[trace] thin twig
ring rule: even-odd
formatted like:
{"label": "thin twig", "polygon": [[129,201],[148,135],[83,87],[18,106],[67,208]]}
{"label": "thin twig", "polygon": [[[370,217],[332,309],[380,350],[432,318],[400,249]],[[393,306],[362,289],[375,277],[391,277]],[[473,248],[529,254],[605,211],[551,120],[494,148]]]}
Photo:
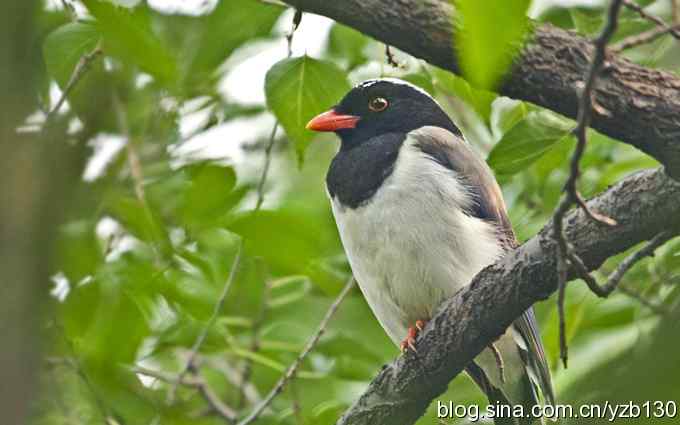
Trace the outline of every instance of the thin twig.
{"label": "thin twig", "polygon": [[588,217],[590,219],[596,222],[609,226],[616,226],[617,222],[612,218],[594,211],[588,207],[584,199],[581,194],[577,190],[575,186],[575,180],[574,182],[574,186],[570,187],[573,191],[572,196],[574,197],[574,201],[577,205]]}
{"label": "thin twig", "polygon": [[79,82],[91,67],[91,66],[96,59],[102,55],[103,51],[101,47],[101,42],[91,52],[86,54],[81,57],[73,71],[59,99],[53,109],[49,111],[46,117],[46,124],[50,122],[59,111],[64,104],[67,98]]}
{"label": "thin twig", "polygon": [[674,29],[660,18],[650,14],[645,11],[642,7],[631,0],[622,0],[623,5],[630,9],[634,11],[644,19],[648,20],[665,29],[674,37],[680,41],[680,30]]}
{"label": "thin twig", "polygon": [[[144,174],[141,160],[137,148],[136,142],[130,129],[126,112],[120,99],[118,93],[114,90],[112,94],[112,102],[119,128],[125,139],[125,146],[126,156],[133,188],[136,197],[146,217],[150,222],[154,221],[153,212],[146,198],[144,186]],[[158,266],[162,265],[164,254],[163,245],[161,245],[155,235],[151,247],[153,252]]]}
{"label": "thin twig", "polygon": [[[260,330],[266,318],[269,305],[269,298],[271,287],[271,282],[267,279],[264,286],[261,305],[257,317],[253,323],[252,328],[252,338],[250,346],[250,353],[257,353],[260,349]],[[246,396],[245,391],[252,374],[252,358],[248,356],[245,360],[238,391],[239,397],[237,405],[239,409],[243,407]]]}
{"label": "thin twig", "polygon": [[566,327],[565,300],[566,302],[566,282],[567,278],[566,275],[567,267],[566,260],[560,255],[558,255],[558,277],[559,281],[557,302],[558,306],[559,343],[560,347],[560,359],[562,360],[565,370],[568,366],[568,347]]}
{"label": "thin twig", "polygon": [[680,24],[675,24],[671,27],[655,26],[655,27],[647,31],[626,38],[617,43],[612,45],[609,48],[611,52],[618,53],[645,44],[651,43],[662,36],[670,33],[673,31],[680,31]]}
{"label": "thin twig", "polygon": [[103,398],[101,397],[89,378],[86,372],[83,368],[76,354],[75,348],[72,342],[68,337],[62,324],[57,321],[55,317],[54,325],[62,336],[66,345],[70,357],[66,357],[62,358],[63,362],[61,363],[71,368],[82,382],[93,397],[98,410],[104,420],[108,420],[110,416],[110,409],[105,403]]}
{"label": "thin twig", "polygon": [[144,208],[148,208],[145,195],[144,184],[144,175],[140,159],[135,147],[128,123],[125,111],[117,93],[114,91],[112,98],[114,109],[120,130],[124,135],[126,139],[126,149],[128,164],[130,171],[136,196]]}
{"label": "thin twig", "polygon": [[146,200],[144,186],[144,176],[140,159],[134,144],[133,140],[129,139],[126,144],[126,150],[131,174],[134,184],[135,193],[138,199],[144,204],[146,204]]}
{"label": "thin twig", "polygon": [[237,421],[238,416],[235,410],[234,410],[223,402],[221,400],[218,395],[214,392],[206,382],[200,379],[200,383],[197,389],[202,396],[208,403],[213,410],[228,421],[233,422]]}
{"label": "thin twig", "polygon": [[149,369],[137,366],[132,369],[135,373],[155,378],[172,385],[181,385],[196,389],[206,401],[210,405],[211,409],[227,420],[233,422],[237,419],[237,415],[236,411],[222,401],[219,397],[210,387],[204,379],[197,374],[193,374],[184,377],[176,376],[159,371]]}
{"label": "thin twig", "polygon": [[[216,321],[224,305],[228,292],[234,281],[241,261],[243,245],[241,241],[238,247],[237,252],[233,261],[230,272],[218,300],[214,306],[212,314],[205,326],[194,342],[190,351],[185,365],[178,375],[178,382],[182,381],[186,374],[195,368],[195,359],[210,330]],[[168,396],[168,404],[172,404],[174,399],[177,388],[177,384],[173,384],[170,389]]]}
{"label": "thin twig", "polygon": [[[255,207],[253,212],[256,213],[260,210],[265,198],[264,188],[271,164],[272,151],[276,140],[276,136],[279,125],[278,119],[274,125],[270,134],[268,143],[265,149],[265,161],[257,188],[257,198]],[[301,22],[303,14],[301,9],[296,9],[293,19],[290,31],[285,36],[287,43],[287,58],[292,57],[292,46],[294,35]]]}
{"label": "thin twig", "polygon": [[488,348],[491,350],[495,358],[496,364],[499,371],[500,379],[501,383],[506,383],[505,372],[505,365],[501,354],[499,350],[494,343],[491,343]]}
{"label": "thin twig", "polygon": [[308,354],[313,350],[326,329],[338,308],[355,284],[354,278],[350,278],[338,296],[329,308],[319,325],[318,329],[308,341],[303,350],[289,367],[273,388],[254,410],[244,419],[237,424],[240,425],[248,425],[255,421],[261,414],[266,409],[276,396],[282,392],[288,382],[293,379],[297,371]]}
{"label": "thin twig", "polygon": [[299,398],[296,386],[294,380],[291,380],[289,386],[289,391],[291,395],[293,415],[296,419],[297,425],[304,425],[304,419],[302,413],[302,409]]}
{"label": "thin twig", "polygon": [[292,57],[292,43],[294,35],[300,24],[302,19],[303,15],[302,9],[296,9],[293,18],[291,29],[286,36],[287,44],[287,57]]}
{"label": "thin twig", "polygon": [[644,296],[640,293],[626,285],[621,284],[617,286],[617,291],[618,291],[624,294],[637,301],[644,306],[650,309],[654,313],[661,316],[666,316],[671,313],[662,305],[653,302]]}
{"label": "thin twig", "polygon": [[200,380],[193,375],[189,375],[181,378],[179,376],[161,371],[150,369],[140,366],[136,366],[131,369],[136,374],[147,376],[166,383],[176,385],[181,385],[189,387],[196,388],[200,385]]}
{"label": "thin twig", "polygon": [[593,292],[600,297],[608,297],[616,288],[627,271],[635,264],[644,258],[652,255],[656,249],[670,239],[672,233],[664,232],[657,235],[642,248],[625,258],[611,274],[603,285],[599,285],[594,279],[585,281],[591,290]]}
{"label": "thin twig", "polygon": [[69,14],[71,18],[72,21],[77,21],[78,18],[77,13],[75,7],[70,1],[66,0],[61,0],[62,6]]}
{"label": "thin twig", "polygon": [[257,188],[257,198],[255,207],[253,212],[256,213],[260,210],[265,198],[264,188],[267,178],[271,163],[272,150],[276,140],[276,135],[279,125],[278,120],[274,125],[270,134],[269,140],[267,145],[265,149],[265,162],[263,168]]}
{"label": "thin twig", "polygon": [[606,54],[606,46],[618,26],[618,16],[623,0],[612,0],[608,11],[606,24],[599,36],[594,41],[594,51],[586,77],[585,84],[579,98],[577,120],[577,125],[574,131],[577,138],[577,144],[570,162],[570,173],[563,190],[565,194],[562,198],[553,216],[553,222],[554,238],[557,242],[558,295],[558,310],[560,317],[560,354],[564,367],[567,368],[568,350],[566,342],[564,309],[567,262],[571,250],[563,228],[563,218],[571,206],[575,203],[592,219],[602,224],[611,225],[615,223],[612,219],[593,212],[587,206],[579,194],[576,186],[580,171],[580,160],[584,152],[587,141],[587,130],[590,123],[593,104],[592,97],[597,78],[604,65]]}
{"label": "thin twig", "polygon": [[389,44],[385,44],[385,56],[387,64],[393,67],[398,68],[402,68],[405,66],[404,65],[398,62],[394,56],[394,55]]}

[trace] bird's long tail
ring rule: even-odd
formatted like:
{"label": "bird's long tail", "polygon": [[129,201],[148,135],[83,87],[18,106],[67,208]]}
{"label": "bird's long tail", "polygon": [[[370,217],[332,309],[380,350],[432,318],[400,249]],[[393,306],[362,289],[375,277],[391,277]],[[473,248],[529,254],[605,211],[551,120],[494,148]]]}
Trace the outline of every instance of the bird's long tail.
{"label": "bird's long tail", "polygon": [[494,420],[497,425],[525,425],[542,422],[544,418],[532,416],[540,411],[533,410],[534,406],[542,404],[541,398],[547,404],[554,405],[555,399],[550,374],[533,311],[529,310],[518,319],[498,341],[484,351],[466,368],[466,372],[485,393],[495,414]]}

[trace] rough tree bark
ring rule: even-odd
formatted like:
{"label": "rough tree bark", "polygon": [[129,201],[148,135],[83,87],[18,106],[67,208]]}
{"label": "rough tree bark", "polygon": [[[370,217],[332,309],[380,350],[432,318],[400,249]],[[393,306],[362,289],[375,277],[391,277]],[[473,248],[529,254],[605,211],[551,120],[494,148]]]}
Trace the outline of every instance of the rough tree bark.
{"label": "rough tree bark", "polygon": [[[503,332],[530,305],[547,297],[556,290],[556,247],[549,224],[535,237],[476,276],[471,285],[444,304],[419,339],[417,356],[409,354],[384,367],[362,396],[338,422],[343,425],[372,424],[406,425],[414,423],[424,412],[433,399],[444,392],[448,384],[470,361]],[[644,68],[610,54],[594,94],[591,126],[605,134],[634,146],[652,156],[665,166],[665,170],[645,171],[626,179],[588,203],[592,209],[618,220],[616,228],[602,228],[578,210],[570,212],[565,221],[567,237],[590,271],[597,268],[608,258],[652,237],[662,231],[680,234],[680,182],[680,157],[680,78],[666,72]],[[456,73],[460,71],[452,46],[454,9],[449,2],[437,0],[348,0],[341,2],[310,0],[284,0],[284,2],[308,12],[324,15],[433,64]],[[571,117],[576,117],[579,90],[583,83],[593,49],[588,39],[547,24],[536,28],[499,90],[502,95],[532,102]]]}
{"label": "rough tree bark", "polygon": [[[641,67],[611,54],[604,71],[599,79],[595,94],[591,126],[600,132],[634,146],[657,159],[677,181],[680,177],[680,78],[670,73]],[[356,0],[334,1],[306,0],[283,0],[288,4],[310,12],[326,16],[437,66],[459,74],[459,69],[452,44],[454,7],[448,2],[441,0]],[[532,102],[570,117],[576,117],[578,92],[583,83],[592,49],[589,40],[575,33],[546,24],[536,28],[533,36],[517,59],[514,67],[499,90],[502,95]]]}
{"label": "rough tree bark", "polygon": [[[470,285],[440,307],[438,314],[429,322],[418,342],[418,354],[400,357],[381,371],[358,401],[345,414],[338,423],[343,425],[374,424],[404,425],[413,423],[424,414],[431,401],[444,392],[449,382],[478,354],[492,341],[499,337],[519,315],[537,301],[545,299],[557,289],[557,276],[555,260],[556,244],[552,236],[552,230],[549,224],[540,233],[497,263],[488,267],[478,274]],[[565,219],[567,236],[590,270],[596,269],[608,258],[664,231],[680,232],[680,185],[659,169],[644,171],[625,179],[601,195],[588,202],[590,207],[617,220],[619,225],[614,228],[604,227],[587,218],[581,210],[573,210]]]}
{"label": "rough tree bark", "polygon": [[[546,298],[557,289],[556,248],[551,226],[547,225],[539,234],[495,264],[486,268],[476,276],[471,285],[446,302],[426,327],[418,342],[418,353],[402,356],[381,371],[362,396],[338,422],[343,425],[376,424],[404,425],[412,424],[425,412],[431,401],[444,392],[449,382],[492,341],[499,337],[520,314],[535,302]],[[615,228],[603,227],[585,216],[582,210],[573,210],[565,219],[567,237],[590,270],[597,268],[608,258],[664,231],[680,234],[680,185],[660,169],[644,171],[625,179],[588,203],[591,208],[617,220],[618,224]]]}

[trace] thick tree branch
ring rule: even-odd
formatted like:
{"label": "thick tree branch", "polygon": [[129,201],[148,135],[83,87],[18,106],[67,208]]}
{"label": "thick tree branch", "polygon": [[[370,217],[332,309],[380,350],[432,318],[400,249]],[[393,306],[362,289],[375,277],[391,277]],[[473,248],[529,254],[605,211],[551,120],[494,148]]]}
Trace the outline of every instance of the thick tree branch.
{"label": "thick tree branch", "polygon": [[[557,244],[552,236],[553,231],[550,222],[539,234],[495,264],[480,272],[469,287],[461,291],[441,307],[438,314],[429,322],[418,342],[417,356],[410,354],[399,358],[382,370],[361,397],[338,422],[343,425],[374,424],[405,425],[414,423],[424,412],[433,399],[445,391],[449,382],[478,354],[502,333],[520,314],[537,301],[545,299],[557,289],[556,253]],[[676,236],[680,231],[680,184],[671,179],[661,170],[647,170],[625,179],[601,195],[588,202],[589,207],[615,219],[619,224],[613,228],[599,225],[588,217],[581,209],[572,210],[565,218],[565,231],[576,252],[589,271],[597,268],[608,258],[665,231]],[[570,269],[570,278],[576,274]]]}
{"label": "thick tree branch", "polygon": [[[600,132],[634,146],[652,156],[667,167],[668,174],[680,180],[680,78],[671,73],[640,67],[610,53],[593,96],[596,109],[593,113],[591,126]],[[454,6],[443,0],[363,0],[328,1],[310,0],[285,0],[286,3],[310,12],[326,16],[435,65],[457,73],[459,69],[452,45]],[[589,40],[572,32],[546,25],[536,27],[532,39],[525,47],[509,76],[499,90],[502,95],[531,102],[571,117],[576,117],[579,88],[582,87],[593,49]]]}

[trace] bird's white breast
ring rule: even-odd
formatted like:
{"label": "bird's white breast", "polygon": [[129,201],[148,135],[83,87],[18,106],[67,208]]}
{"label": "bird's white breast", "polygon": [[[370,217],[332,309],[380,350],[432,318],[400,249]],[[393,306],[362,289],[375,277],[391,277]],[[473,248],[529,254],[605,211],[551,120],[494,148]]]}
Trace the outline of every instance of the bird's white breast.
{"label": "bird's white breast", "polygon": [[332,208],[342,241],[354,274],[371,308],[390,337],[397,343],[405,337],[407,329],[417,320],[429,320],[441,302],[469,283],[474,275],[501,255],[502,251],[491,224],[465,214],[462,209],[472,201],[464,187],[453,172],[430,158],[414,145],[418,135],[417,131],[411,133],[401,148],[392,173],[367,203],[355,209],[343,207],[337,199],[332,199]]}

